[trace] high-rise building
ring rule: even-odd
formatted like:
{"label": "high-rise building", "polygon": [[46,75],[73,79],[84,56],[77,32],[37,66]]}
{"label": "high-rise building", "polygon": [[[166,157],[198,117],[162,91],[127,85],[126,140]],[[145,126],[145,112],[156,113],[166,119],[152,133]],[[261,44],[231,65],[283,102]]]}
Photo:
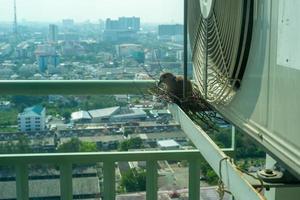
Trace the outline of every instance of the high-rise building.
{"label": "high-rise building", "polygon": [[59,56],[56,51],[54,46],[48,44],[46,45],[38,45],[38,46],[35,52],[37,59],[40,71],[40,72],[44,73],[47,69],[48,65],[52,65],[55,67],[57,67],[59,64]]}
{"label": "high-rise building", "polygon": [[126,42],[133,41],[136,37],[137,32],[140,30],[140,18],[138,17],[121,17],[117,19],[119,20],[113,20],[109,18],[106,21],[105,29],[103,37],[104,40],[116,42],[119,41]]}
{"label": "high-rise building", "polygon": [[10,44],[6,43],[0,43],[0,57],[4,57],[10,54],[12,50],[12,48]]}
{"label": "high-rise building", "polygon": [[159,25],[158,30],[158,35],[161,36],[170,36],[179,35],[183,35],[183,27],[184,29],[183,25],[179,24],[173,24],[169,25]]}
{"label": "high-rise building", "polygon": [[43,107],[39,105],[36,105],[36,106],[25,108],[23,112],[18,114],[18,125],[19,131],[26,132],[37,131],[41,131],[45,130],[46,123],[45,125],[46,117],[46,109]]}
{"label": "high-rise building", "polygon": [[119,23],[119,21],[117,20],[113,20],[109,18],[106,20],[105,29],[108,30],[117,30],[121,29]]}
{"label": "high-rise building", "polygon": [[99,28],[102,32],[105,28],[105,21],[101,19],[99,19],[98,23],[99,21]]}
{"label": "high-rise building", "polygon": [[140,29],[140,18],[136,17],[121,17],[118,19],[120,27],[123,29],[131,30],[135,31],[139,31]]}
{"label": "high-rise building", "polygon": [[113,20],[109,18],[106,21],[106,30],[123,30],[123,31],[127,30],[138,31],[140,30],[140,18],[138,17],[121,17],[117,19],[119,20]]}
{"label": "high-rise building", "polygon": [[64,19],[63,18],[62,23],[65,28],[72,28],[74,25],[74,20],[72,19]]}
{"label": "high-rise building", "polygon": [[138,62],[140,63],[144,63],[145,57],[145,55],[143,47],[141,45],[133,44],[120,44],[122,45],[117,45],[116,48],[117,55],[122,58],[132,58]]}
{"label": "high-rise building", "polygon": [[50,24],[49,27],[48,41],[51,42],[56,42],[58,38],[58,26],[54,24]]}
{"label": "high-rise building", "polygon": [[15,51],[17,59],[18,58],[28,58],[33,56],[33,54],[34,48],[32,44],[26,41],[22,41],[24,42],[19,43],[16,48]]}

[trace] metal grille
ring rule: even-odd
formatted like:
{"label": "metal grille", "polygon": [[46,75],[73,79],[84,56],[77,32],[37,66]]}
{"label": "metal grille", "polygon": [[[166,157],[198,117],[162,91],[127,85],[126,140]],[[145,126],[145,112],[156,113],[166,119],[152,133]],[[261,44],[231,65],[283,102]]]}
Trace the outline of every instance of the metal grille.
{"label": "metal grille", "polygon": [[249,50],[251,39],[253,2],[250,0],[212,0],[212,6],[203,10],[211,10],[204,15],[201,12],[202,0],[190,0],[188,10],[188,22],[190,42],[192,50],[192,57],[194,65],[194,77],[199,90],[208,102],[227,104],[231,100],[240,84],[245,68]]}

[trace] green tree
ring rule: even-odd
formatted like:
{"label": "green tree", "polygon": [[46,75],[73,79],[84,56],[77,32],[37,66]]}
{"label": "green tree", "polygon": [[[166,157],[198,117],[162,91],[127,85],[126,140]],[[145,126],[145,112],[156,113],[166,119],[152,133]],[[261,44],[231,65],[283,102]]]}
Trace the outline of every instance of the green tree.
{"label": "green tree", "polygon": [[26,135],[20,135],[18,138],[18,143],[16,145],[16,149],[17,153],[31,153],[32,151],[32,150],[30,146],[31,141],[29,139]]}
{"label": "green tree", "polygon": [[62,115],[65,119],[66,121],[70,121],[69,120],[71,117],[71,112],[67,110],[65,110]]}
{"label": "green tree", "polygon": [[2,154],[6,154],[23,153],[32,153],[33,151],[30,145],[31,142],[30,142],[29,138],[25,135],[19,135],[17,139],[17,142],[15,143],[11,141],[9,141],[3,144],[0,144],[0,153]]}
{"label": "green tree", "polygon": [[92,152],[97,151],[96,144],[96,143],[91,142],[87,142],[81,141],[77,138],[72,138],[71,140],[63,144],[58,147],[58,152]]}
{"label": "green tree", "polygon": [[214,185],[218,183],[218,177],[215,172],[211,169],[210,168],[207,172],[206,176],[207,178],[207,182],[212,185]]}
{"label": "green tree", "polygon": [[146,174],[145,170],[140,170],[132,169],[123,174],[123,175],[121,179],[121,186],[126,189],[127,192],[134,192],[141,191],[145,191],[146,187]]}
{"label": "green tree", "polygon": [[128,151],[130,149],[138,149],[143,148],[143,142],[141,138],[137,137],[138,138],[132,138],[124,141],[119,144],[119,150],[122,151]]}
{"label": "green tree", "polygon": [[80,147],[79,151],[82,152],[93,152],[97,151],[96,143],[92,142],[82,142],[80,143]]}

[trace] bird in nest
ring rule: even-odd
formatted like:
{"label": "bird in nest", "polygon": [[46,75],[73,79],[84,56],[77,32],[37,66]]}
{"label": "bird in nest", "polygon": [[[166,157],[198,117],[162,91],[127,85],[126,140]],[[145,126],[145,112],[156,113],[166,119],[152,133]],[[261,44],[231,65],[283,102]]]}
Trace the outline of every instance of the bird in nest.
{"label": "bird in nest", "polygon": [[183,91],[183,86],[184,80],[182,76],[176,76],[171,73],[166,72],[162,74],[156,87],[152,89],[152,93],[153,93],[161,99],[165,100],[165,101],[177,104],[195,123],[199,125],[203,128],[207,130],[211,129],[214,130],[218,130],[216,124],[216,120],[220,120],[222,118],[217,117],[217,113],[213,110],[209,103],[205,100],[199,90],[197,90],[194,84],[189,80],[187,80],[187,87],[186,96],[184,96]]}

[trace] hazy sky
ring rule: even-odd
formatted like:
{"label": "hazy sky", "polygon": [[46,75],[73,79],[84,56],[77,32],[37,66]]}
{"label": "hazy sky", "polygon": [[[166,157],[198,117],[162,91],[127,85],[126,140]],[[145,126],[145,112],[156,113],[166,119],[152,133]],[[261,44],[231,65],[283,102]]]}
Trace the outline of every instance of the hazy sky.
{"label": "hazy sky", "polygon": [[[165,22],[169,23],[182,22],[183,16],[183,0],[17,0],[17,8],[18,20],[21,21],[24,19],[28,21],[45,21],[49,22],[60,21],[64,18],[71,18],[77,21],[84,21],[90,19],[91,21],[95,21],[99,19],[114,18],[121,16],[140,16],[143,23],[144,22]],[[13,21],[13,0],[0,0],[0,21]]]}

